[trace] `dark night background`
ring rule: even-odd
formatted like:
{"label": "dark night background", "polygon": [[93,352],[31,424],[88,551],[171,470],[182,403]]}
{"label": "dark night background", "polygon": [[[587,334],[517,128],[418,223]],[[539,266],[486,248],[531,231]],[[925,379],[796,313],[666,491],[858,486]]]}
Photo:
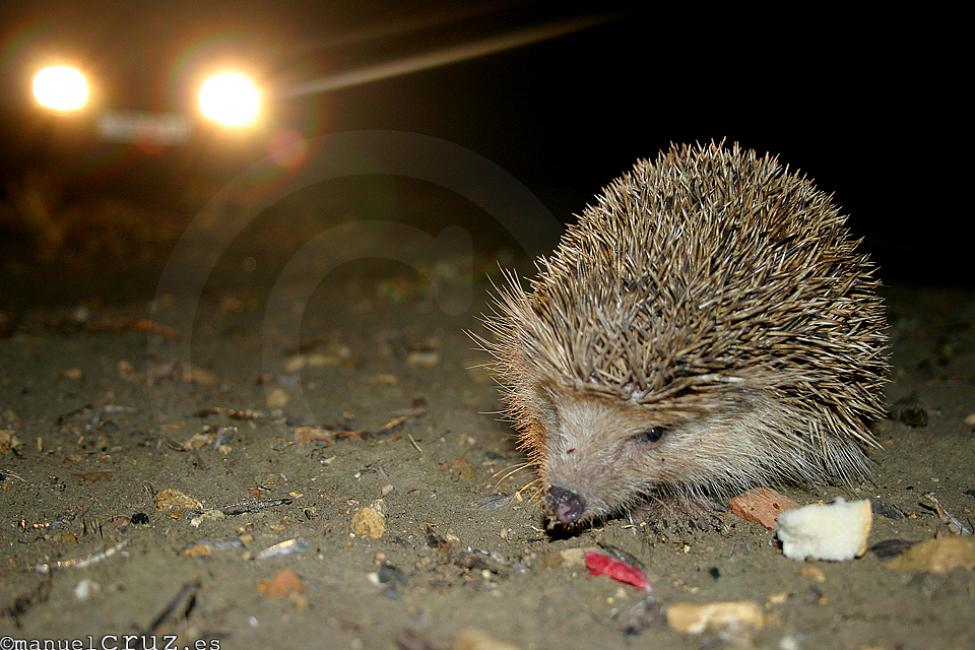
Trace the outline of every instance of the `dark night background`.
{"label": "dark night background", "polygon": [[[962,182],[951,152],[965,148],[953,123],[960,109],[959,89],[947,82],[953,65],[952,40],[921,17],[858,20],[843,14],[783,17],[773,25],[728,12],[666,13],[634,4],[481,3],[477,5],[378,3],[97,3],[5,3],[0,15],[4,51],[0,162],[4,170],[4,197],[10,198],[27,174],[43,170],[66,200],[101,193],[148,205],[191,205],[180,192],[203,176],[215,186],[263,150],[207,137],[180,151],[125,151],[111,155],[37,113],[24,94],[29,47],[55,42],[109,77],[128,80],[125,102],[143,105],[186,100],[157,80],[197,43],[214,41],[212,51],[257,61],[265,78],[280,86],[546,21],[617,11],[618,17],[576,33],[446,66],[278,104],[276,120],[303,124],[308,136],[359,129],[403,130],[436,136],[469,148],[512,172],[562,219],[581,209],[595,192],[639,157],[652,156],[669,143],[727,138],[750,148],[778,153],[781,160],[810,174],[822,189],[834,193],[890,282],[947,285],[969,284],[971,274],[959,230],[966,219],[956,200]],[[83,163],[102,155],[117,161],[91,177]],[[5,226],[7,243],[24,241],[8,208]]]}

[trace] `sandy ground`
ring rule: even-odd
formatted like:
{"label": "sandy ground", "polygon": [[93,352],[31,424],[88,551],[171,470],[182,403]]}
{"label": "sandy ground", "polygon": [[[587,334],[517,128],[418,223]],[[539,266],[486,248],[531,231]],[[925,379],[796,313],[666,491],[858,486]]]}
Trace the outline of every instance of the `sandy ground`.
{"label": "sandy ground", "polygon": [[[850,563],[798,562],[786,559],[764,528],[724,513],[725,532],[671,529],[619,519],[571,536],[548,536],[540,504],[515,494],[532,476],[524,471],[499,482],[499,473],[521,462],[508,427],[496,420],[497,394],[463,329],[476,328],[496,250],[478,251],[473,259],[415,251],[416,263],[355,261],[324,277],[312,260],[285,273],[285,258],[269,262],[242,243],[224,254],[216,270],[199,270],[203,290],[185,295],[167,285],[128,300],[125,277],[88,274],[91,283],[24,273],[4,276],[10,287],[0,326],[0,519],[0,633],[22,639],[71,639],[100,634],[179,633],[180,644],[203,638],[227,648],[450,648],[468,627],[521,648],[711,647],[806,648],[975,648],[975,580],[971,571],[897,572],[872,552]],[[975,300],[961,292],[893,287],[887,290],[893,325],[895,377],[888,393],[892,401],[914,395],[928,422],[880,421],[874,428],[881,443],[874,484],[785,492],[797,501],[876,497],[887,515],[876,515],[870,543],[952,535],[922,496],[932,491],[947,512],[964,522],[975,520],[975,434],[965,418],[975,410]],[[755,601],[765,613],[765,627],[756,631],[686,637],[651,615],[637,634],[625,634],[620,617],[642,599],[640,591],[562,560],[559,551],[611,544],[644,563],[656,603],[665,608],[675,602]],[[74,296],[38,299],[50,284],[72,283]],[[255,501],[263,508],[236,515],[211,510]],[[108,551],[89,565],[69,566],[73,561]]]}

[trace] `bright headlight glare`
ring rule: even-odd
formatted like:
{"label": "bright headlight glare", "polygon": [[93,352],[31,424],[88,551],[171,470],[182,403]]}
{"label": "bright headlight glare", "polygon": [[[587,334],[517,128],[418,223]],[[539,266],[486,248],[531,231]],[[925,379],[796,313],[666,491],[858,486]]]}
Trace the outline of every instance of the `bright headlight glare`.
{"label": "bright headlight glare", "polygon": [[50,66],[42,69],[35,74],[32,85],[33,93],[36,100],[43,107],[57,111],[73,111],[83,108],[87,103],[89,96],[89,86],[84,74],[75,67],[67,66]]}
{"label": "bright headlight glare", "polygon": [[261,105],[261,94],[255,83],[247,76],[238,72],[229,71],[216,74],[206,79],[199,90],[199,108],[205,117],[226,127],[243,127],[253,124],[259,117]]}

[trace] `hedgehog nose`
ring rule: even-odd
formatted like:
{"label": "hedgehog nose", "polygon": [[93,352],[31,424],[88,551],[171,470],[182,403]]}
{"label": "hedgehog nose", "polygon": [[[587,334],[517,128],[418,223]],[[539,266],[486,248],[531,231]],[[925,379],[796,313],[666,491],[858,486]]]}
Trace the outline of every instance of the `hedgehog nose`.
{"label": "hedgehog nose", "polygon": [[581,516],[585,509],[585,502],[583,498],[568,490],[557,486],[551,486],[548,491],[548,500],[556,518],[563,524],[570,524]]}

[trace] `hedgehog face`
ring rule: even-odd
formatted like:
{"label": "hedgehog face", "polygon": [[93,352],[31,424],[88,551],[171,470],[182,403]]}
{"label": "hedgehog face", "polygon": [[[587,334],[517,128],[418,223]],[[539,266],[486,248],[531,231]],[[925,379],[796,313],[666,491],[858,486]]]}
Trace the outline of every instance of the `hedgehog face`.
{"label": "hedgehog face", "polygon": [[712,488],[722,483],[737,482],[735,478],[715,475],[715,467],[728,467],[730,459],[748,475],[750,467],[761,465],[762,457],[754,451],[767,446],[755,426],[755,413],[739,402],[731,401],[718,413],[689,414],[647,407],[618,400],[569,393],[556,395],[547,401],[542,419],[543,445],[541,472],[548,486],[548,503],[551,514],[563,524],[583,522],[618,513],[641,503],[658,487],[697,486]]}

